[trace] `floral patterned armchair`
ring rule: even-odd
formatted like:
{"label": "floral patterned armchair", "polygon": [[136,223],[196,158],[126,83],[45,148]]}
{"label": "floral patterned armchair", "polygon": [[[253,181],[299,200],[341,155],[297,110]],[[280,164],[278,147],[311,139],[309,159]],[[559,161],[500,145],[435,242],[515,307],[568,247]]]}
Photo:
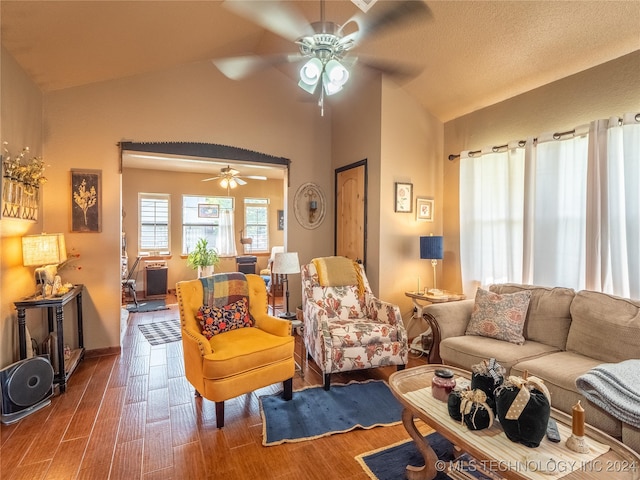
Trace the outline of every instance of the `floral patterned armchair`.
{"label": "floral patterned armchair", "polygon": [[359,284],[335,286],[321,286],[315,262],[321,258],[301,267],[302,297],[304,320],[304,340],[308,355],[312,357],[324,374],[324,389],[329,390],[331,373],[394,365],[400,370],[407,364],[409,347],[407,335],[398,306],[374,298],[362,265],[354,263],[354,267],[357,271]]}

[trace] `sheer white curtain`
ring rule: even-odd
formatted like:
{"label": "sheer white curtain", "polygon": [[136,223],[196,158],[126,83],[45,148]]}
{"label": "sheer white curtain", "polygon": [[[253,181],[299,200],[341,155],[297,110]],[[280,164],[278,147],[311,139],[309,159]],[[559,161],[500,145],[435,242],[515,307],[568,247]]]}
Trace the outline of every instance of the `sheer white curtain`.
{"label": "sheer white curtain", "polygon": [[219,234],[216,240],[216,248],[220,256],[236,256],[237,252],[234,233],[234,214],[232,209],[221,209],[219,225]]}
{"label": "sheer white curtain", "polygon": [[473,296],[476,286],[499,282],[533,283],[539,285],[572,287],[577,290],[585,288],[638,299],[640,295],[640,113],[626,114],[623,119],[600,120],[575,129],[573,136],[556,139],[553,134],[541,134],[535,143],[529,138],[524,149],[510,147],[508,151],[500,153],[492,152],[473,157],[466,152],[461,153],[460,168],[461,267],[464,292]]}
{"label": "sheer white curtain", "polygon": [[533,243],[531,263],[532,267],[529,280],[535,285],[560,286],[583,289],[585,282],[585,244],[586,200],[588,133],[588,125],[577,129],[573,137],[567,139],[555,140],[552,134],[544,134],[538,137],[537,146],[532,149],[533,154],[531,158],[533,176],[527,178],[533,191],[533,208],[529,211],[533,214],[526,219],[531,225],[533,236]]}
{"label": "sheer white curtain", "polygon": [[461,261],[463,285],[463,292],[473,295],[478,286],[506,282],[522,282],[523,254],[523,227],[524,199],[523,195],[524,175],[524,149],[513,144],[504,152],[483,151],[482,155],[471,156],[469,152],[462,152],[460,159],[460,183]]}
{"label": "sheer white curtain", "polygon": [[606,120],[599,120],[591,124],[589,148],[589,214],[586,226],[587,232],[587,275],[586,288],[632,298],[640,298],[640,114],[626,114],[621,121],[616,117]]}

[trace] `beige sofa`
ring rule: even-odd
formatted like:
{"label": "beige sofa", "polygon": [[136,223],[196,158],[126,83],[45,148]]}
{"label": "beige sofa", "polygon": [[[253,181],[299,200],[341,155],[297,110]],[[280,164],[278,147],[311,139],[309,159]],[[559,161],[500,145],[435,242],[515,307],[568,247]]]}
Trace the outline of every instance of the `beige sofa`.
{"label": "beige sofa", "polygon": [[434,332],[434,345],[429,356],[430,363],[441,363],[467,369],[485,359],[493,357],[512,375],[521,375],[525,371],[544,380],[551,394],[552,406],[568,414],[579,398],[585,409],[587,422],[618,439],[640,453],[640,429],[622,422],[595,404],[586,400],[576,387],[576,378],[600,364],[640,358],[640,302],[591,291],[576,291],[565,288],[550,288],[513,284],[491,285],[490,291],[500,294],[531,290],[531,297],[523,331],[525,342],[521,345],[491,338],[465,334],[474,305],[474,300],[435,304],[426,307],[422,313]]}

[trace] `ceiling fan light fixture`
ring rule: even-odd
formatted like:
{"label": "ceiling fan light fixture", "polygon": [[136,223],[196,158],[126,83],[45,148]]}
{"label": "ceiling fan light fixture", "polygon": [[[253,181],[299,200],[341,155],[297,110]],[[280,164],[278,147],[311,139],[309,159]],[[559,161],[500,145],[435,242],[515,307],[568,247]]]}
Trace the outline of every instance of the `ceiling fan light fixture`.
{"label": "ceiling fan light fixture", "polygon": [[332,95],[340,91],[349,79],[349,71],[339,62],[335,59],[331,59],[325,66],[323,77],[323,83],[325,91],[328,96]]}
{"label": "ceiling fan light fixture", "polygon": [[343,89],[343,85],[339,83],[332,82],[327,72],[323,72],[323,85],[326,95],[330,96],[337,93]]}
{"label": "ceiling fan light fixture", "polygon": [[331,59],[325,66],[325,70],[331,82],[342,86],[348,81],[349,77],[349,71],[339,62],[335,59]]}
{"label": "ceiling fan light fixture", "polygon": [[222,178],[220,182],[220,186],[223,188],[227,188],[229,186],[229,182],[228,178],[224,177],[226,178]]}
{"label": "ceiling fan light fixture", "polygon": [[228,186],[233,189],[234,187],[235,189],[238,185],[238,184],[234,178],[232,178],[228,180]]}
{"label": "ceiling fan light fixture", "polygon": [[315,90],[320,80],[323,69],[323,65],[320,59],[316,57],[313,57],[304,64],[300,70],[300,79],[299,86],[307,92],[312,94]]}

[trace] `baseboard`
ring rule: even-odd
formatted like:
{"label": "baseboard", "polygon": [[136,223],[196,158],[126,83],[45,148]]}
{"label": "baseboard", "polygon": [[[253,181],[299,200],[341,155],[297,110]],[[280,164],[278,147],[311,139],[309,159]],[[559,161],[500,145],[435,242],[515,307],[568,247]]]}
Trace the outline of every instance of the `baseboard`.
{"label": "baseboard", "polygon": [[97,349],[87,350],[85,352],[85,358],[92,358],[110,355],[119,355],[121,352],[121,346],[115,347],[109,347]]}

